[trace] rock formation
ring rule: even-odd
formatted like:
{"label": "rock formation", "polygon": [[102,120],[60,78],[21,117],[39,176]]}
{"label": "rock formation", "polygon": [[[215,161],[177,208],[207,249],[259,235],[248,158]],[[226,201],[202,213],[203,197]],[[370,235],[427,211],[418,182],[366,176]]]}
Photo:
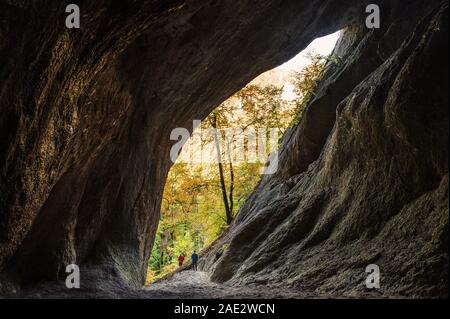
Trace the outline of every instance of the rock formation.
{"label": "rock formation", "polygon": [[347,28],[334,53],[339,61],[330,65],[325,76],[298,127],[286,137],[281,152],[278,173],[263,180],[241,210],[232,228],[215,246],[214,252],[229,244],[226,253],[216,265],[209,256],[205,267],[214,270],[213,279],[238,283],[261,282],[279,282],[319,293],[332,293],[355,296],[367,291],[364,282],[366,265],[377,264],[381,270],[382,283],[377,295],[446,296],[448,288],[448,62],[448,8],[446,4],[429,10],[412,6],[397,13],[394,9],[388,23],[379,31],[366,31],[360,24]]}
{"label": "rock formation", "polygon": [[229,231],[209,250],[213,252],[227,242],[230,246],[217,264],[206,254],[204,268],[212,270],[215,281],[248,282],[277,282],[324,291],[350,293],[361,288],[357,282],[367,263],[378,263],[383,275],[382,294],[442,296],[448,286],[448,3],[436,1],[381,1],[383,28],[368,31],[363,25],[366,1],[276,0],[244,1],[214,0],[114,1],[78,1],[82,12],[81,29],[66,29],[64,22],[66,1],[34,0],[0,0],[0,230],[0,292],[6,294],[37,282],[62,279],[66,264],[76,263],[95,276],[137,287],[142,284],[157,225],[163,186],[170,164],[170,132],[175,127],[189,127],[193,119],[202,119],[219,104],[259,74],[291,58],[319,36],[346,29],[334,54],[340,58],[332,63],[299,125],[286,138],[280,154],[280,171],[264,179],[246,203]]}

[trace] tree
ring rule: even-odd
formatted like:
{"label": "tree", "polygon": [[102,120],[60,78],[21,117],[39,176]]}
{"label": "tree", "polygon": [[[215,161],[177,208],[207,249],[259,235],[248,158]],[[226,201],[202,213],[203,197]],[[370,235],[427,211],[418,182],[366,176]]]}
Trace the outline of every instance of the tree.
{"label": "tree", "polygon": [[217,162],[218,166],[220,183],[221,187],[223,201],[225,209],[226,221],[229,226],[233,219],[233,197],[234,179],[234,175],[233,166],[230,154],[229,141],[227,141],[227,151],[229,160],[230,174],[230,183],[229,194],[227,194],[227,189],[224,176],[224,172],[222,160],[221,141],[219,134],[222,134],[218,130],[218,111],[213,111],[210,117],[211,126],[214,130],[214,143],[216,148]]}
{"label": "tree", "polygon": [[292,115],[293,121],[290,126],[293,126],[297,124],[310,100],[314,97],[314,92],[318,82],[322,77],[325,71],[327,62],[334,59],[330,56],[325,56],[309,52],[307,56],[311,61],[311,63],[300,71],[294,73],[293,80],[295,91],[298,97],[295,102],[295,107]]}

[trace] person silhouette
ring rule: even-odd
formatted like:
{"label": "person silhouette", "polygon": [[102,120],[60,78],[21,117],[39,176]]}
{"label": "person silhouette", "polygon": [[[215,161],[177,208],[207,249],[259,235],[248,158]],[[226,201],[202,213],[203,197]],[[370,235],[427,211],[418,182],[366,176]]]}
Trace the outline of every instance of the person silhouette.
{"label": "person silhouette", "polygon": [[180,256],[178,258],[179,266],[181,267],[183,265],[184,259],[185,259],[184,254],[180,254]]}
{"label": "person silhouette", "polygon": [[220,250],[218,250],[215,255],[215,261],[217,261],[222,256],[223,252]]}
{"label": "person silhouette", "polygon": [[191,257],[192,263],[192,269],[195,271],[197,271],[197,264],[199,257],[196,253],[196,251],[194,251]]}

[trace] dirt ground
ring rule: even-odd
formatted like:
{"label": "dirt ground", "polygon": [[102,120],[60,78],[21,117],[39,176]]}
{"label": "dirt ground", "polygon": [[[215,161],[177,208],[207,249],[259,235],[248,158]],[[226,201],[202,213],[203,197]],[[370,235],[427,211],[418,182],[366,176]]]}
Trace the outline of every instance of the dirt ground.
{"label": "dirt ground", "polygon": [[159,281],[144,288],[146,298],[158,298],[207,299],[222,299],[227,298],[231,299],[252,298],[258,299],[271,298],[304,298],[313,297],[308,295],[303,292],[278,287],[272,287],[259,285],[247,286],[233,286],[225,284],[220,284],[214,283],[209,280],[209,274],[205,272],[188,270],[177,273],[169,279]]}

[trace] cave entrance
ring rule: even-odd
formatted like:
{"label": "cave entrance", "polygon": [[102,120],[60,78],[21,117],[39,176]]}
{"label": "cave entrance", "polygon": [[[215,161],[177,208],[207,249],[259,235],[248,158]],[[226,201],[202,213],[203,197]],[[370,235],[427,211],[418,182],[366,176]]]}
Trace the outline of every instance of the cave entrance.
{"label": "cave entrance", "polygon": [[[307,103],[313,96],[313,89],[323,73],[338,39],[340,31],[314,40],[308,47],[292,59],[280,66],[261,74],[241,90],[220,105],[205,119],[192,124],[196,128],[169,173],[165,186],[161,209],[161,217],[148,267],[147,284],[175,270],[180,264],[180,256],[184,256],[183,263],[190,262],[192,251],[199,252],[217,239],[229,226],[246,199],[259,181],[263,173],[276,173],[276,165],[269,170],[266,164],[270,153],[274,152],[282,140],[283,135],[298,122]],[[271,158],[270,163],[277,163]]]}

